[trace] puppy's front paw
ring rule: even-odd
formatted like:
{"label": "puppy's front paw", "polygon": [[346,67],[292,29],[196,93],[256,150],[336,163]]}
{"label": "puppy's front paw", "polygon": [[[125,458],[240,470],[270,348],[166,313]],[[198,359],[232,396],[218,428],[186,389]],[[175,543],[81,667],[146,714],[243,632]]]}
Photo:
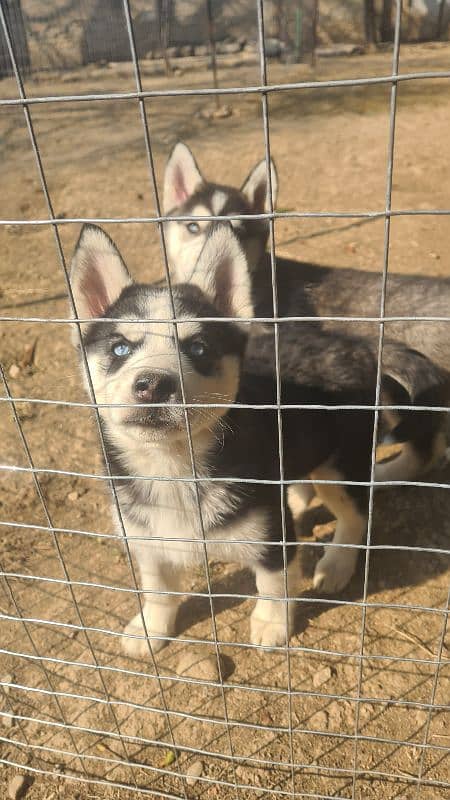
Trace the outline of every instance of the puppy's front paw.
{"label": "puppy's front paw", "polygon": [[258,600],[250,619],[250,636],[252,644],[270,647],[285,646],[293,631],[293,623],[294,609],[291,603],[289,603],[288,632],[286,630],[286,622],[285,603],[274,603],[270,614],[270,608],[259,605],[269,601]]}
{"label": "puppy's front paw", "polygon": [[359,551],[350,549],[327,547],[324,555],[317,564],[314,575],[313,583],[314,589],[319,590],[323,593],[328,594],[334,594],[343,590],[350,580],[354,572]]}
{"label": "puppy's front paw", "polygon": [[286,646],[286,625],[282,623],[268,622],[264,620],[255,619],[252,616],[251,621],[251,643],[257,645],[262,645],[268,647]]}
{"label": "puppy's front paw", "polygon": [[[149,657],[150,653],[149,646],[146,638],[134,638],[137,637],[146,637],[141,615],[137,614],[129,623],[124,630],[125,635],[122,639],[122,648],[127,655],[131,657],[140,658]],[[153,653],[157,653],[167,644],[167,640],[162,639],[151,639],[150,642]],[[167,631],[163,634],[152,629],[151,626],[147,625],[147,633],[149,636],[170,635]]]}

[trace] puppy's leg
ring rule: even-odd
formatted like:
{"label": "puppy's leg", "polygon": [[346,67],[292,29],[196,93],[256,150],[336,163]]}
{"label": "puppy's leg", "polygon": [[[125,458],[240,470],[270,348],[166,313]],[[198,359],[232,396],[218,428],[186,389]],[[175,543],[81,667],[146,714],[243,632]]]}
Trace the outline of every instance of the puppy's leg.
{"label": "puppy's leg", "polygon": [[390,461],[375,464],[375,481],[405,481],[412,480],[437,466],[447,458],[447,446],[446,435],[442,432],[438,432],[430,441],[426,443],[426,447],[419,447],[416,443],[408,442],[403,444],[401,453]]}
{"label": "puppy's leg", "polygon": [[[286,611],[286,600],[270,599],[259,598],[251,615],[251,643],[270,647],[286,645],[293,631],[295,612],[295,601],[288,601]],[[255,568],[255,574],[258,593],[265,596],[277,598],[286,598],[284,570],[271,571],[257,564]],[[300,577],[297,553],[291,559],[287,569],[287,582],[288,596],[298,596]]]}
{"label": "puppy's leg", "polygon": [[[126,635],[122,640],[124,650],[128,655],[136,657],[144,657],[150,655],[146,638],[131,638],[136,636],[145,637],[146,632],[150,636],[163,637],[150,640],[153,653],[159,652],[166,644],[165,637],[173,635],[175,631],[175,622],[180,599],[179,595],[164,594],[164,592],[179,591],[179,574],[172,565],[159,559],[156,549],[150,545],[140,544],[137,548],[135,544],[133,550],[140,571],[141,581],[141,589],[152,591],[146,595],[143,604],[143,615],[139,612],[126,627],[124,631]],[[141,620],[144,616],[146,631]]]}
{"label": "puppy's leg", "polygon": [[289,504],[295,517],[300,516],[307,508],[315,494],[313,485],[309,484],[294,484],[289,487],[288,495]]}
{"label": "puppy's leg", "polygon": [[[333,545],[350,544],[357,545],[361,543],[366,529],[366,517],[359,508],[356,500],[350,495],[345,486],[320,484],[315,485],[316,491],[324,503],[336,517],[336,528],[333,540]],[[313,582],[314,588],[326,594],[333,594],[343,589],[348,583],[354,572],[360,549],[327,545],[325,549],[325,553],[316,566]],[[329,468],[320,468],[314,472],[313,478],[331,480],[342,480],[342,475]]]}

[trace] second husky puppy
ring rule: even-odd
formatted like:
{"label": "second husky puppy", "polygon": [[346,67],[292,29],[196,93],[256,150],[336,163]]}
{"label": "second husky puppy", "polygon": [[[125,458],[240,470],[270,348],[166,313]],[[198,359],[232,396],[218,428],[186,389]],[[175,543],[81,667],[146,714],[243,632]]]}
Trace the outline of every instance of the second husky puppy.
{"label": "second husky puppy", "polygon": [[[180,281],[189,281],[193,264],[201,251],[211,223],[207,221],[183,222],[176,217],[187,215],[243,215],[263,213],[269,211],[266,160],[259,162],[251,172],[240,189],[207,181],[202,174],[189,148],[184,143],[177,143],[167,163],[164,181],[164,212],[174,218],[165,224],[165,235],[169,260],[173,276]],[[362,270],[325,267],[277,256],[277,284],[279,316],[339,316],[376,317],[379,313],[381,274]],[[383,351],[383,369],[385,373],[395,366],[393,377],[413,396],[417,396],[422,379],[417,386],[410,383],[422,371],[432,373],[434,364],[440,368],[445,388],[440,392],[442,405],[450,405],[450,322],[397,321],[385,323],[385,338],[400,343],[396,363]],[[450,279],[388,274],[386,316],[402,316],[447,317],[450,309]],[[446,445],[442,419],[435,418],[428,432],[421,429],[424,418],[415,414],[416,424],[409,420],[408,429],[412,438],[405,443],[401,454],[393,461],[377,465],[377,480],[409,480],[439,462],[444,454]],[[266,252],[269,228],[266,220],[240,220],[231,221],[247,257],[252,281],[256,317],[271,317],[273,313],[270,257]],[[322,322],[322,328],[350,335],[365,336],[376,356],[378,346],[378,323]],[[272,197],[275,206],[278,185],[275,167],[271,162]],[[399,422],[398,414],[384,414],[384,421],[395,427]],[[416,358],[407,348],[414,348],[434,363],[429,365],[424,357]]]}
{"label": "second husky puppy", "polygon": [[[219,225],[211,230],[195,268],[195,283],[180,285],[173,290],[185,399],[188,404],[202,522],[199,517],[185,425],[172,306],[167,288],[134,283],[115,245],[99,227],[84,226],[72,262],[71,279],[91,376],[100,412],[108,454],[116,482],[123,524],[139,567],[145,598],[144,617],[155,651],[174,633],[178,599],[169,592],[180,591],[179,574],[202,563],[205,537],[208,557],[247,564],[254,572],[260,596],[251,615],[251,642],[268,646],[284,645],[293,628],[293,602],[286,609],[284,559],[288,567],[287,580],[291,596],[297,593],[297,564],[293,522],[288,506],[284,504],[287,543],[284,549],[281,518],[277,411],[247,408],[276,397],[275,379],[263,356],[272,334],[253,340],[259,358],[245,354],[249,324],[238,320],[252,317],[251,283],[245,257],[229,225]],[[373,411],[311,410],[304,405],[369,405],[374,401],[376,366],[370,350],[362,341],[327,335],[319,330],[299,336],[295,359],[281,341],[282,403],[289,406],[282,411],[283,477],[289,482],[310,476],[314,480],[367,481],[369,477]],[[338,521],[334,538],[316,568],[315,583],[331,592],[341,590],[354,571],[358,550],[335,545],[360,545],[366,528],[366,488],[358,485],[319,485],[315,488]],[[145,654],[144,632],[139,614],[126,628],[126,649],[131,654]],[[204,403],[231,404],[229,408],[201,407]]]}

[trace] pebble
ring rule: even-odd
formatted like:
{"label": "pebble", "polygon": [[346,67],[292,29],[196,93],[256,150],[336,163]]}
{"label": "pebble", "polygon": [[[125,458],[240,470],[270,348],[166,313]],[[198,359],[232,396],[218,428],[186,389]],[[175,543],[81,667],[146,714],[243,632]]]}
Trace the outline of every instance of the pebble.
{"label": "pebble", "polygon": [[8,785],[8,797],[11,800],[20,800],[26,793],[28,789],[32,782],[31,776],[21,775],[15,775],[10,781]]}
{"label": "pebble", "polygon": [[15,683],[14,682],[14,675],[10,674],[6,674],[1,677],[1,680],[2,684],[7,684],[2,686],[3,691],[5,694],[9,694],[11,688],[9,684]]}
{"label": "pebble", "polygon": [[197,782],[198,778],[202,775],[203,769],[203,763],[200,761],[195,761],[188,767],[186,771],[187,779],[187,785],[192,786]]}
{"label": "pebble", "polygon": [[15,725],[15,717],[11,714],[7,714],[9,715],[1,716],[0,719],[0,725],[4,728],[9,729],[14,727]]}
{"label": "pebble", "polygon": [[224,118],[226,118],[232,115],[232,110],[230,106],[224,105],[216,109],[212,112],[212,116],[217,119]]}
{"label": "pebble", "polygon": [[178,662],[177,669],[177,674],[189,677],[216,682],[220,681],[216,655],[206,655],[204,649],[200,648],[189,648],[181,656]]}
{"label": "pebble", "polygon": [[313,714],[311,719],[312,725],[311,727],[315,730],[325,731],[329,728],[328,721],[328,716],[327,712],[323,711],[319,711]]}
{"label": "pebble", "polygon": [[36,418],[36,413],[34,405],[30,402],[25,402],[18,405],[18,414],[21,420],[28,420]]}
{"label": "pebble", "polygon": [[21,370],[17,364],[12,364],[9,370],[9,376],[13,379],[17,378],[20,374]]}
{"label": "pebble", "polygon": [[69,493],[68,492],[67,499],[70,502],[76,502],[79,496],[78,492],[74,490]]}
{"label": "pebble", "polygon": [[28,343],[25,347],[21,358],[19,363],[21,367],[25,368],[33,365],[36,351],[37,339],[34,339],[34,341]]}
{"label": "pebble", "polygon": [[332,725],[338,725],[341,723],[342,715],[342,710],[338,702],[335,701],[328,705],[328,714],[329,720]]}
{"label": "pebble", "polygon": [[328,666],[321,669],[314,674],[313,679],[313,686],[316,688],[321,686],[330,680],[332,676],[332,669]]}

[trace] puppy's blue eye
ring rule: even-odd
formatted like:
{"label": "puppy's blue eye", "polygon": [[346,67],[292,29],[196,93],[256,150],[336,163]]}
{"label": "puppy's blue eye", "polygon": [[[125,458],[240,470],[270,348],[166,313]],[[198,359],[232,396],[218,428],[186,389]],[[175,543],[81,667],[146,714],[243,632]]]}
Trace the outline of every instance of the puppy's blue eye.
{"label": "puppy's blue eye", "polygon": [[199,340],[195,340],[191,342],[189,349],[191,355],[195,358],[201,358],[205,356],[207,352],[207,347],[205,343]]}
{"label": "puppy's blue eye", "polygon": [[113,352],[115,356],[122,357],[126,357],[131,353],[131,349],[130,345],[125,342],[117,342],[113,347]]}
{"label": "puppy's blue eye", "polygon": [[188,224],[187,225],[187,229],[191,234],[195,234],[199,233],[201,227],[197,224],[199,223],[192,222]]}

